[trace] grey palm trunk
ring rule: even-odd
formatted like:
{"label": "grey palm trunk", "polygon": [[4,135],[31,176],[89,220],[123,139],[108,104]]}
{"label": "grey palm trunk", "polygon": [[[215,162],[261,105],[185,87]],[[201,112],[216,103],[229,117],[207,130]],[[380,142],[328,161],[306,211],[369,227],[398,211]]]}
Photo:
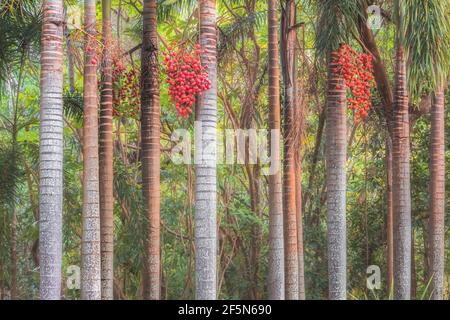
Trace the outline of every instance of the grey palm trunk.
{"label": "grey palm trunk", "polygon": [[217,124],[217,48],[216,11],[215,0],[199,0],[200,20],[200,44],[203,50],[207,50],[201,57],[202,65],[208,65],[209,79],[211,83],[211,88],[203,93],[200,98],[197,117],[195,147],[196,178],[195,191],[195,241],[196,299],[201,300],[207,299],[212,300],[217,298],[217,236],[216,213],[216,146]]}
{"label": "grey palm trunk", "polygon": [[430,203],[429,236],[430,260],[430,272],[432,296],[432,300],[442,300],[444,293],[445,255],[445,184],[446,180],[445,175],[445,107],[444,86],[439,86],[435,93],[431,114],[430,165]]}
{"label": "grey palm trunk", "polygon": [[41,92],[40,103],[40,129],[39,202],[39,242],[40,264],[40,299],[45,300],[60,300],[61,290],[62,238],[63,175],[63,44],[63,0],[45,0],[43,4],[43,18],[41,45],[41,77],[40,88]]}
{"label": "grey palm trunk", "polygon": [[347,145],[346,112],[346,90],[344,81],[341,75],[332,71],[337,68],[336,62],[330,61],[329,66],[328,93],[326,111],[326,175],[327,197],[327,218],[328,252],[329,298],[333,300],[346,300],[346,161]]}
{"label": "grey palm trunk", "polygon": [[98,109],[97,66],[95,50],[96,46],[96,0],[85,0],[85,52],[84,75],[84,95],[83,99],[84,105],[83,142],[83,197],[82,220],[82,235],[81,298],[87,300],[97,300],[101,299],[101,259],[100,236],[100,210],[99,187],[99,165],[98,122]]}
{"label": "grey palm trunk", "polygon": [[409,110],[406,74],[406,64],[403,47],[397,42],[396,57],[395,84],[394,97],[394,115],[393,138],[393,193],[394,201],[393,205],[394,212],[393,216],[394,232],[394,298],[398,300],[409,300],[411,296],[411,201],[410,178],[410,144],[409,121]]}

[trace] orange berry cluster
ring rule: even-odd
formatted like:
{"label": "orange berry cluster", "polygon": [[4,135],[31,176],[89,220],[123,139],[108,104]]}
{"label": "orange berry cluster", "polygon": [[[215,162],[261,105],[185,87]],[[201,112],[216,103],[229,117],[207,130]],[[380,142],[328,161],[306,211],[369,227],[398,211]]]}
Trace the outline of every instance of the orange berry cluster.
{"label": "orange berry cluster", "polygon": [[[373,72],[373,60],[371,55],[357,52],[347,44],[342,44],[337,50],[333,51],[331,57],[334,63],[338,65],[338,67],[331,71],[342,74],[345,81],[345,85],[350,89],[350,96],[348,100],[350,109],[354,110],[355,120],[358,121],[367,117],[371,104],[371,88],[375,86]],[[340,89],[339,85],[336,89]]]}
{"label": "orange berry cluster", "polygon": [[200,55],[205,52],[198,43],[192,52],[182,48],[175,50],[168,50],[164,55],[164,70],[168,78],[166,81],[169,85],[169,95],[174,103],[179,116],[187,119],[192,112],[192,106],[196,100],[196,95],[201,96],[203,92],[211,88],[211,82],[208,78],[207,65],[201,66]]}

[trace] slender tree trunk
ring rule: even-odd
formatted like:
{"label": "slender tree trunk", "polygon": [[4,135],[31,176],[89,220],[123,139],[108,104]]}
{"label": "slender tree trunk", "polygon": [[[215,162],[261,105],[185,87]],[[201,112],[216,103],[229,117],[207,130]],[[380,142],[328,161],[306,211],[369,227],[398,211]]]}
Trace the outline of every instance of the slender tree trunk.
{"label": "slender tree trunk", "polygon": [[145,0],[143,10],[143,37],[141,73],[142,74],[141,87],[141,139],[143,190],[147,219],[145,250],[144,270],[146,281],[146,285],[144,288],[144,298],[149,299],[156,300],[160,299],[161,292],[160,257],[160,108],[159,85],[158,46],[157,21],[157,0]]}
{"label": "slender tree trunk", "polygon": [[394,265],[394,256],[393,229],[393,208],[392,175],[392,142],[391,138],[388,133],[386,136],[386,186],[387,208],[386,228],[387,236],[387,285],[386,287],[389,295],[392,292],[394,275],[393,271]]}
{"label": "slender tree trunk", "polygon": [[[249,277],[251,284],[248,289],[248,296],[254,300],[259,300],[258,274],[260,258],[260,245],[262,241],[262,231],[260,225],[254,225],[252,228],[252,232],[249,259]],[[251,209],[256,218],[261,218],[260,200],[259,173],[259,164],[252,165],[248,163],[250,158],[249,154],[248,139],[246,139],[247,148],[246,149],[246,169],[249,180],[249,182]]]}
{"label": "slender tree trunk", "polygon": [[411,204],[410,181],[410,150],[409,119],[408,100],[406,74],[406,65],[403,47],[397,43],[396,56],[395,85],[394,98],[393,148],[393,180],[394,238],[394,295],[395,299],[404,300],[410,300],[411,284]]}
{"label": "slender tree trunk", "polygon": [[111,47],[112,43],[111,24],[111,0],[102,0],[102,7],[103,57],[102,66],[101,98],[100,119],[100,138],[99,142],[100,146],[99,150],[100,164],[99,172],[100,178],[100,201],[101,245],[101,292],[103,300],[113,300],[113,286],[114,270],[113,266],[114,250],[114,220],[113,213],[114,207],[113,184],[113,131],[112,127],[113,107],[112,68]]}
{"label": "slender tree trunk", "polygon": [[[316,178],[315,174],[317,165],[319,159],[319,155],[325,123],[326,108],[323,108],[321,112],[320,110],[319,121],[315,141],[314,151],[312,157],[311,164],[309,172],[308,184],[304,194],[304,199],[302,204],[305,209],[305,212],[312,212],[312,201],[309,201],[313,193],[314,185],[314,178]],[[318,100],[317,105],[318,107]]]}
{"label": "slender tree trunk", "polygon": [[269,179],[269,264],[268,287],[268,297],[272,300],[283,300],[285,296],[283,229],[283,207],[280,152],[280,108],[279,65],[278,26],[277,10],[278,4],[278,0],[268,0],[268,28],[269,72],[269,124],[271,131],[270,141],[271,155],[271,163]]}
{"label": "slender tree trunk", "polygon": [[84,83],[84,115],[83,138],[83,177],[82,248],[81,289],[81,298],[85,300],[96,300],[101,299],[101,269],[100,226],[99,179],[98,116],[97,78],[96,33],[96,0],[85,0],[84,26],[85,30]]}
{"label": "slender tree trunk", "polygon": [[43,0],[43,19],[41,41],[41,64],[40,87],[41,92],[40,101],[40,154],[39,177],[39,221],[40,285],[40,299],[45,300],[59,300],[61,295],[62,234],[63,171],[63,35],[63,0]]}
{"label": "slender tree trunk", "polygon": [[363,15],[359,20],[359,32],[365,48],[371,53],[374,59],[374,77],[383,102],[384,114],[386,120],[388,135],[386,138],[386,182],[387,188],[386,192],[387,204],[386,222],[387,234],[387,287],[388,293],[392,292],[393,286],[393,245],[393,205],[392,182],[392,130],[393,114],[392,110],[393,102],[393,95],[384,63],[382,59],[374,37],[372,32],[367,25],[367,17],[366,10],[368,5],[368,1],[364,6]]}
{"label": "slender tree trunk", "polygon": [[415,239],[414,230],[412,227],[411,238],[411,299],[415,301],[417,294],[417,280],[416,271],[415,252]]}
{"label": "slender tree trunk", "polygon": [[74,68],[73,55],[71,51],[72,49],[72,41],[69,39],[67,39],[66,43],[67,49],[68,69],[69,85],[69,89],[71,93],[74,93],[75,91],[75,73]]}
{"label": "slender tree trunk", "polygon": [[5,296],[5,290],[4,275],[3,269],[4,269],[3,265],[3,261],[0,261],[0,300],[4,300]]}
{"label": "slender tree trunk", "polygon": [[329,74],[326,113],[326,172],[328,247],[329,298],[333,300],[346,300],[346,259],[346,164],[347,142],[346,107],[346,90],[344,80],[341,75],[333,71],[338,67],[330,58],[328,76]]}
{"label": "slender tree trunk", "polygon": [[285,298],[289,300],[298,300],[298,262],[297,239],[297,226],[295,170],[295,116],[294,112],[296,79],[295,74],[296,69],[295,60],[296,33],[294,28],[290,28],[296,24],[296,9],[294,0],[287,0],[281,20],[282,59],[281,60],[283,70],[284,92],[285,103],[284,112],[283,136],[284,140],[283,205],[284,244],[285,262]]}
{"label": "slender tree trunk", "polygon": [[18,298],[17,293],[17,269],[18,265],[17,252],[17,215],[16,210],[14,207],[12,211],[11,232],[12,233],[11,238],[11,300],[15,300]]}
{"label": "slender tree trunk", "polygon": [[[303,77],[301,78],[296,70],[296,81],[295,104],[296,134],[296,147],[297,151],[295,155],[296,196],[297,226],[297,240],[298,258],[299,290],[299,300],[305,300],[305,296],[304,255],[303,228],[303,217],[304,213],[303,208],[302,175],[302,157],[301,152],[303,144],[303,135],[305,131],[305,122],[307,101],[306,99]],[[304,25],[302,25],[301,47],[302,51],[302,64],[306,64],[305,45],[305,32]],[[302,74],[305,73],[304,65],[301,69]]]}
{"label": "slender tree trunk", "polygon": [[297,150],[295,158],[296,167],[295,171],[296,191],[296,196],[297,228],[297,240],[298,262],[298,270],[299,300],[305,300],[305,288],[304,265],[304,256],[303,233],[303,222],[302,199],[302,170],[300,154]]}
{"label": "slender tree trunk", "polygon": [[211,88],[203,93],[199,101],[197,130],[196,137],[196,152],[195,231],[196,273],[196,298],[200,300],[217,298],[217,236],[216,213],[216,156],[217,100],[217,40],[216,17],[216,0],[199,0],[200,22],[200,42],[202,49],[207,51],[201,56],[202,64],[208,66],[209,78],[211,82]]}
{"label": "slender tree trunk", "polygon": [[445,175],[445,118],[444,87],[440,86],[436,91],[431,112],[430,176],[430,212],[429,229],[430,267],[430,272],[432,295],[433,300],[443,300],[444,283],[445,235]]}
{"label": "slender tree trunk", "polygon": [[64,36],[66,40],[66,44],[67,64],[67,70],[69,81],[69,89],[71,93],[74,93],[75,89],[74,64],[72,50],[72,42],[70,38],[69,31],[67,24],[67,14],[65,6],[64,8],[64,20],[65,24],[64,29]]}

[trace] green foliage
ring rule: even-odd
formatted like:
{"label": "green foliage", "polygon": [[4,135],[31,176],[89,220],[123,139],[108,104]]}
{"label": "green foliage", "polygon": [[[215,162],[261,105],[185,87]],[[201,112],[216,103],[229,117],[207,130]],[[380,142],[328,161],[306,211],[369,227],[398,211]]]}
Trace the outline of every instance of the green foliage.
{"label": "green foliage", "polygon": [[425,93],[434,91],[438,86],[442,86],[449,75],[450,65],[450,22],[448,14],[448,5],[446,1],[438,0],[426,0],[420,1],[406,0],[401,2],[402,22],[401,27],[402,37],[409,65],[408,72],[408,81],[410,92],[413,97],[417,97]]}
{"label": "green foliage", "polygon": [[81,92],[75,91],[72,93],[68,90],[64,92],[63,100],[64,112],[67,117],[70,117],[79,123],[82,121],[83,113],[83,97]]}
{"label": "green foliage", "polygon": [[349,43],[352,36],[357,34],[357,25],[358,19],[361,15],[361,8],[359,5],[359,1],[349,0],[317,0],[318,13],[316,33],[316,49],[319,55],[326,58],[330,52],[338,48],[341,43]]}
{"label": "green foliage", "polygon": [[7,145],[5,146],[0,146],[0,173],[2,178],[0,180],[0,201],[1,205],[4,209],[9,207],[15,204],[16,200],[17,189],[17,185],[22,173],[18,165],[18,155],[17,147],[13,147],[12,145]]}
{"label": "green foliage", "polygon": [[21,55],[17,52],[25,52],[32,48],[37,48],[40,40],[41,18],[41,12],[36,0],[8,0],[0,5],[0,30],[2,30],[2,35],[0,38],[0,79],[4,80],[11,71],[11,65],[20,63]]}
{"label": "green foliage", "polygon": [[[38,238],[39,96],[39,64],[40,12],[35,0],[7,0],[0,5],[0,77],[0,250],[0,285],[8,289],[10,280],[10,253],[12,205],[16,210],[18,222],[19,282],[19,298],[38,298],[39,270],[33,259],[33,248]],[[299,75],[303,84],[299,94],[305,107],[305,126],[301,149],[303,198],[308,197],[303,209],[306,298],[311,299],[327,299],[326,189],[325,184],[324,136],[317,142],[320,112],[325,102],[326,68],[324,58],[342,42],[353,42],[363,1],[337,0],[298,1],[298,22],[304,22],[305,42],[300,27],[298,32],[299,58]],[[348,239],[348,288],[351,299],[386,299],[392,296],[386,289],[386,244],[385,119],[376,108],[365,122],[356,126],[348,112],[349,131],[355,130],[348,148],[348,181],[347,204]],[[220,299],[250,298],[254,289],[260,298],[266,298],[268,255],[268,179],[259,170],[253,171],[259,187],[257,210],[252,208],[247,169],[240,164],[224,165],[218,167],[218,191],[217,196]],[[261,1],[239,0],[218,1],[219,64],[218,73],[218,129],[230,129],[246,115],[251,114],[251,127],[267,130],[268,105],[267,90],[267,2]],[[195,279],[194,274],[194,165],[177,165],[171,161],[170,154],[176,144],[170,138],[175,129],[186,128],[193,138],[193,117],[185,121],[178,118],[168,95],[165,77],[161,74],[161,240],[163,297],[171,299],[194,298]],[[114,144],[114,187],[115,295],[121,299],[142,298],[142,268],[143,236],[147,221],[144,215],[141,182],[139,117],[115,116],[113,122]],[[74,46],[76,90],[71,94],[66,82],[64,97],[64,151],[63,274],[65,283],[67,266],[80,265],[82,194],[82,122],[83,100],[82,93],[81,40],[80,12],[82,1],[67,2],[69,27]],[[426,273],[428,212],[429,115],[418,118],[412,129],[411,164],[413,221],[417,283],[417,298],[427,299],[429,295],[428,280]],[[435,30],[420,43],[410,34],[410,66],[418,69],[409,81],[419,90],[435,88],[424,79],[439,78],[439,70],[425,69],[428,63],[444,65],[448,56],[442,52],[445,45],[442,16],[435,12],[443,5],[425,0],[404,12],[417,15],[404,20],[406,24],[418,23],[417,34],[422,36],[425,30]],[[198,36],[197,0],[159,0],[159,31],[162,50],[165,44],[196,43]],[[122,55],[141,43],[141,2],[132,0],[112,0],[114,39],[120,38],[120,45],[115,48],[125,67],[140,68],[139,51]],[[389,78],[393,77],[392,59],[394,52],[395,25],[388,21],[381,31],[374,34],[382,55]],[[366,267],[374,263],[382,270],[382,290],[366,290]],[[16,144],[10,139],[15,110],[17,111]],[[64,289],[64,298],[79,299],[79,291]],[[22,64],[24,77],[18,96],[16,88]],[[256,262],[249,259],[253,247],[260,249]],[[378,107],[381,103],[378,96],[374,96],[373,104]],[[427,8],[429,15],[420,15],[419,8]],[[450,254],[447,235],[446,257]],[[449,112],[446,113],[446,125],[450,123]],[[446,163],[450,162],[450,154],[447,150]],[[446,265],[446,275],[450,273],[450,265]],[[250,273],[257,268],[256,279]],[[254,80],[249,79],[254,67]],[[18,97],[18,109],[14,108]]]}

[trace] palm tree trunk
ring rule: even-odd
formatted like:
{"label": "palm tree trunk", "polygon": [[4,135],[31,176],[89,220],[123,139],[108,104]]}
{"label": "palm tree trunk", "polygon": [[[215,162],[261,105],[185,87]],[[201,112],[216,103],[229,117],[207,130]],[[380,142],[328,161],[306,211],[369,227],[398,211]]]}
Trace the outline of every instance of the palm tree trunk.
{"label": "palm tree trunk", "polygon": [[63,101],[62,97],[63,91],[63,0],[44,0],[43,7],[43,19],[41,41],[41,63],[40,88],[41,92],[40,103],[40,151],[39,180],[39,221],[40,285],[40,299],[45,300],[59,300],[61,293],[62,239],[63,172]]}
{"label": "palm tree trunk", "polygon": [[83,138],[83,203],[82,222],[83,226],[82,235],[82,257],[81,280],[81,298],[87,300],[96,300],[101,299],[101,260],[100,235],[99,180],[98,117],[97,77],[96,38],[96,0],[85,0],[85,18],[84,22],[86,35],[85,35],[84,88],[84,115]]}
{"label": "palm tree trunk", "polygon": [[113,300],[113,285],[114,271],[113,264],[114,240],[113,231],[114,227],[113,212],[114,208],[113,185],[113,135],[112,128],[113,106],[112,71],[111,46],[112,37],[111,30],[111,0],[102,0],[102,7],[103,56],[102,67],[102,76],[100,120],[100,145],[99,149],[100,165],[99,171],[100,179],[100,203],[101,247],[101,281],[102,285],[101,292],[103,300]]}
{"label": "palm tree trunk", "polygon": [[445,219],[445,137],[444,87],[440,86],[435,92],[434,101],[431,112],[431,139],[430,162],[430,224],[429,233],[430,261],[430,271],[432,295],[433,300],[443,300],[444,279]]}
{"label": "palm tree trunk", "polygon": [[385,158],[386,162],[386,178],[387,216],[386,221],[387,243],[387,285],[386,287],[389,295],[392,291],[393,287],[394,273],[393,269],[394,269],[394,256],[393,229],[393,198],[392,185],[393,181],[392,172],[392,141],[391,137],[389,133],[387,133],[386,138],[386,154]]}
{"label": "palm tree trunk", "polygon": [[284,271],[283,218],[281,169],[280,152],[280,98],[279,75],[279,56],[278,35],[277,0],[268,0],[268,24],[269,76],[269,124],[271,131],[270,143],[271,153],[271,171],[269,177],[269,255],[268,296],[270,300],[283,300],[285,296]]}
{"label": "palm tree trunk", "polygon": [[346,157],[347,149],[346,100],[346,92],[344,80],[341,75],[334,71],[337,67],[336,63],[330,58],[328,74],[329,72],[326,114],[326,176],[327,198],[328,257],[329,298],[333,300],[346,300]]}
{"label": "palm tree trunk", "polygon": [[295,1],[291,0],[287,0],[281,20],[282,36],[282,57],[281,61],[283,70],[283,78],[285,90],[284,95],[285,98],[283,136],[284,140],[283,205],[284,244],[285,262],[285,298],[289,300],[298,300],[298,262],[297,239],[297,226],[295,170],[295,116],[294,112],[296,79],[295,74],[296,69],[295,60],[296,32],[291,28],[296,22]]}
{"label": "palm tree trunk", "polygon": [[216,147],[217,113],[217,40],[216,17],[216,0],[199,0],[200,22],[200,44],[205,53],[201,55],[202,64],[208,66],[209,78],[211,82],[211,88],[203,93],[200,98],[196,128],[196,158],[195,223],[196,282],[196,298],[200,300],[217,298],[217,260],[216,256],[217,246],[216,203]]}
{"label": "palm tree trunk", "polygon": [[396,56],[395,85],[394,96],[393,151],[393,197],[394,201],[393,206],[394,212],[393,216],[394,228],[394,295],[395,299],[410,300],[411,284],[411,204],[410,181],[410,163],[409,165],[410,153],[409,120],[408,100],[406,76],[406,65],[403,47],[397,43]]}
{"label": "palm tree trunk", "polygon": [[302,169],[300,153],[297,151],[295,158],[296,167],[295,171],[296,191],[296,196],[297,228],[297,234],[298,268],[298,272],[299,298],[301,300],[305,300],[305,288],[304,265],[304,256],[303,233],[303,223],[302,200]]}
{"label": "palm tree trunk", "polygon": [[145,0],[143,10],[143,37],[141,75],[142,75],[141,86],[141,135],[142,163],[143,193],[147,217],[146,239],[145,243],[144,270],[145,285],[144,290],[144,298],[149,299],[156,300],[160,299],[161,290],[160,267],[160,108],[159,85],[158,46],[157,21],[157,0]]}

